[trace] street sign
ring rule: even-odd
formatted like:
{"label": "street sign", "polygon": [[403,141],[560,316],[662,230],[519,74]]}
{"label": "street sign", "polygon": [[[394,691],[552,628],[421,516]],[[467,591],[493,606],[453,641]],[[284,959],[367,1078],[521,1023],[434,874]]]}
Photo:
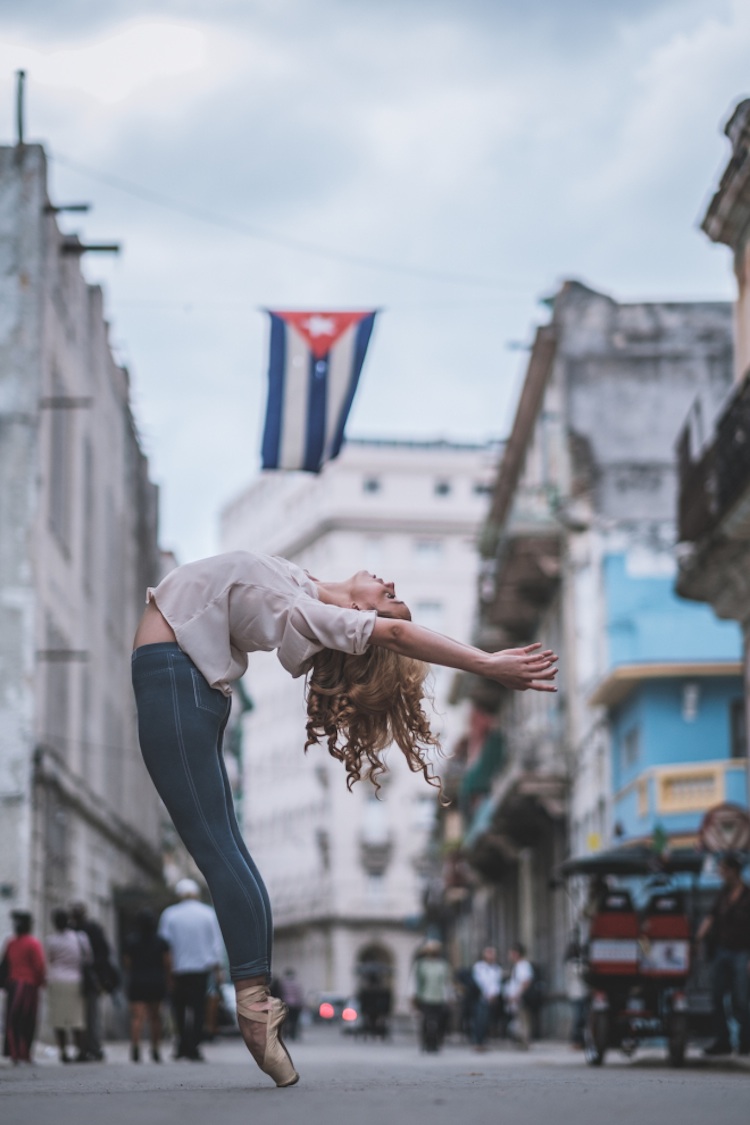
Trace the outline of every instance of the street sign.
{"label": "street sign", "polygon": [[745,808],[731,803],[723,803],[708,810],[703,819],[699,832],[699,838],[702,849],[711,853],[750,850],[750,815]]}

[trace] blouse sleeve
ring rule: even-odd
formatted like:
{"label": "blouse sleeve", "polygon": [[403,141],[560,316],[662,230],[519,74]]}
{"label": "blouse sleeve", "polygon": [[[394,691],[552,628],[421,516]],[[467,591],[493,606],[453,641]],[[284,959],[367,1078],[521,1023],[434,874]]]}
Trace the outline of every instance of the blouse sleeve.
{"label": "blouse sleeve", "polygon": [[359,655],[365,652],[369,644],[377,614],[375,610],[363,611],[329,605],[311,597],[305,596],[297,599],[289,610],[277,656],[283,667],[294,676],[300,676],[305,669],[305,664],[315,653],[323,648]]}

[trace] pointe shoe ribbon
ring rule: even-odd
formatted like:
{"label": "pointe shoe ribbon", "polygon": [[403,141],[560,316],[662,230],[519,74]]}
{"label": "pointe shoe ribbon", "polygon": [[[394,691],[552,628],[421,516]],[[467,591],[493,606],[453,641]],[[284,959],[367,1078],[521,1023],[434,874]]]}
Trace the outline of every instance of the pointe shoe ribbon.
{"label": "pointe shoe ribbon", "polygon": [[260,1037],[255,1045],[257,1051],[248,1043],[250,1051],[260,1068],[273,1079],[278,1087],[292,1086],[298,1081],[299,1077],[281,1037],[280,1031],[287,1014],[287,1006],[280,1000],[270,995],[265,985],[257,985],[237,992],[237,1009],[238,1015],[266,1026],[265,1042]]}

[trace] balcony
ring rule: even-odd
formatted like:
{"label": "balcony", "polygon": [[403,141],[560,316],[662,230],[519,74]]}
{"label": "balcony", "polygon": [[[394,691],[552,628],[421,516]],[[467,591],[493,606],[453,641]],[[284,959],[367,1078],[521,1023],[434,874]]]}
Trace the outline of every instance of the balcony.
{"label": "balcony", "polygon": [[648,840],[658,825],[674,839],[685,838],[683,842],[692,842],[707,810],[725,802],[743,807],[747,802],[746,776],[747,759],[739,758],[680,763],[647,768],[614,795],[614,819],[619,824],[622,841]]}
{"label": "balcony", "polygon": [[540,617],[559,587],[563,528],[556,518],[545,494],[542,504],[538,497],[527,491],[516,506],[502,531],[493,541],[494,556],[485,560],[480,586],[481,630],[490,634],[488,647],[498,647],[498,642],[524,640],[533,637]]}
{"label": "balcony", "polygon": [[488,878],[498,878],[504,869],[515,864],[521,849],[535,846],[553,830],[553,826],[563,824],[567,808],[568,780],[562,754],[562,727],[560,714],[552,712],[520,720],[520,716],[509,716],[510,724],[504,729],[507,751],[502,770],[495,775],[490,793],[475,807],[466,828],[463,841],[464,851],[471,864]]}
{"label": "balcony", "polygon": [[683,542],[698,543],[720,529],[724,538],[744,540],[750,539],[750,372],[747,373],[719,418],[712,443],[697,456],[693,456],[693,436],[695,417],[689,419],[678,439],[679,498],[678,505],[678,539]]}

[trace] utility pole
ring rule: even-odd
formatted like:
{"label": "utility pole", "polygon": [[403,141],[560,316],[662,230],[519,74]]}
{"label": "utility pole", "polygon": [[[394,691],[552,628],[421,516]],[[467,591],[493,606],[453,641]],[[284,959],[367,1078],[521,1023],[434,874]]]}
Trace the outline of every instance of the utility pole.
{"label": "utility pole", "polygon": [[26,73],[23,69],[16,72],[17,83],[16,88],[16,109],[17,145],[21,147],[24,143],[24,89]]}

